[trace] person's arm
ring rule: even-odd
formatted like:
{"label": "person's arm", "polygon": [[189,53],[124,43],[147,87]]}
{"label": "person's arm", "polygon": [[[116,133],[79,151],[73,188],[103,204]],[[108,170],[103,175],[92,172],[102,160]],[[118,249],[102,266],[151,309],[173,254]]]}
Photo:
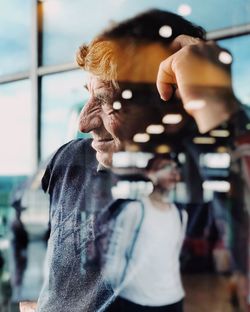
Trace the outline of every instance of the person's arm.
{"label": "person's arm", "polygon": [[106,262],[105,272],[106,276],[111,283],[114,288],[120,287],[124,277],[128,276],[123,276],[125,269],[128,264],[127,261],[131,260],[126,258],[128,254],[136,234],[135,233],[142,216],[141,203],[137,201],[131,201],[133,202],[125,203],[121,212],[118,216],[116,220],[114,230],[110,242],[109,250],[107,255]]}
{"label": "person's arm", "polygon": [[166,101],[172,97],[173,91],[173,85],[176,85],[186,111],[193,116],[201,133],[204,133],[216,127],[222,123],[230,119],[233,114],[239,110],[239,103],[234,94],[232,89],[231,74],[231,66],[232,58],[230,53],[222,49],[212,41],[207,42],[184,35],[180,35],[173,41],[172,46],[175,53],[166,59],[160,65],[157,80],[157,88],[162,99]]}

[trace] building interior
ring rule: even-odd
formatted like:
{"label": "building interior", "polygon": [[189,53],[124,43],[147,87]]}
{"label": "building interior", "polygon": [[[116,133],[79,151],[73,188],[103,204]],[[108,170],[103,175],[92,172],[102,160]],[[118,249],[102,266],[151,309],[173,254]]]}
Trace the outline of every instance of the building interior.
{"label": "building interior", "polygon": [[[152,8],[171,11],[206,29],[206,40],[212,40],[232,55],[232,82],[234,93],[239,100],[246,115],[250,118],[250,0],[184,0],[98,0],[89,1],[77,0],[0,0],[0,140],[1,144],[0,165],[0,311],[19,311],[19,301],[37,301],[44,279],[44,265],[48,235],[49,213],[49,195],[42,190],[41,183],[48,161],[58,148],[71,140],[92,138],[90,133],[81,133],[78,129],[79,113],[88,100],[88,92],[85,88],[87,73],[76,64],[76,52],[81,45],[91,40],[106,27]],[[122,154],[117,153],[113,160],[114,172],[118,178],[112,192],[116,198],[139,198],[152,187],[148,181],[141,178],[140,170],[148,159],[148,153],[173,154],[178,161],[182,176],[172,195],[174,200],[182,203],[188,211],[189,219],[181,257],[183,283],[185,291],[184,312],[217,312],[250,311],[249,272],[250,248],[248,224],[250,210],[249,183],[244,190],[239,186],[236,200],[232,190],[237,181],[234,175],[234,157],[230,151],[231,138],[231,125],[225,122],[210,132],[201,134],[194,124],[187,121],[186,126],[170,135],[166,133],[158,135],[152,131],[153,145],[142,138],[138,140],[139,152],[134,155],[133,144]],[[249,266],[244,273],[239,272],[232,253]],[[181,114],[179,106],[164,109],[164,114],[172,113]],[[249,157],[242,172],[249,172]],[[250,129],[250,121],[244,125],[246,134]],[[249,150],[244,155],[249,156]]]}

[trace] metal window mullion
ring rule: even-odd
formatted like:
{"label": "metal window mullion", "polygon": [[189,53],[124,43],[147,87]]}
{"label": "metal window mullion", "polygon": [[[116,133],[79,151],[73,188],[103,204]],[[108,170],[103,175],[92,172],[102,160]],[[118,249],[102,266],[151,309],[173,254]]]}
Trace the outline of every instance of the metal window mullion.
{"label": "metal window mullion", "polygon": [[32,134],[32,169],[33,171],[37,168],[38,164],[38,106],[38,76],[37,72],[38,64],[38,5],[37,0],[32,0],[31,21],[31,45],[30,43],[31,49],[31,57],[30,72],[31,94],[31,98],[32,120],[31,119],[32,124],[31,128]]}
{"label": "metal window mullion", "polygon": [[80,68],[74,63],[64,63],[66,64],[62,64],[50,66],[42,66],[38,68],[38,76],[42,76],[44,75],[60,73],[68,71],[70,71],[75,70]]}
{"label": "metal window mullion", "polygon": [[25,72],[22,72],[10,74],[0,76],[0,84],[4,84],[6,83],[18,81],[22,80],[27,79],[29,78],[29,74],[31,74],[27,71],[23,71]]}
{"label": "metal window mullion", "polygon": [[224,29],[220,29],[213,31],[208,32],[206,38],[209,40],[220,40],[233,38],[250,34],[250,24],[243,24],[245,25],[240,25],[232,27],[229,27]]}

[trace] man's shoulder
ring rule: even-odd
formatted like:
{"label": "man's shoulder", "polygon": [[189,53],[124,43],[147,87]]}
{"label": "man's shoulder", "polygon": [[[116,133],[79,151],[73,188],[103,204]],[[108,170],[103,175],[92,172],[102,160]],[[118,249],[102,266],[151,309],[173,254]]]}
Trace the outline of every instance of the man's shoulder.
{"label": "man's shoulder", "polygon": [[56,165],[61,165],[66,166],[70,165],[79,166],[85,165],[91,162],[96,161],[95,158],[95,152],[91,145],[92,140],[90,139],[77,139],[69,142],[60,147],[52,156],[50,159],[49,164],[53,166]]}
{"label": "man's shoulder", "polygon": [[63,157],[67,156],[71,157],[75,156],[79,154],[88,153],[93,153],[94,155],[94,151],[91,145],[92,140],[90,139],[74,139],[76,140],[72,140],[63,145],[55,152],[53,156],[57,158],[63,156]]}
{"label": "man's shoulder", "polygon": [[92,170],[97,169],[97,161],[95,156],[95,152],[91,146],[91,139],[76,139],[78,140],[73,140],[65,144],[58,149],[50,159],[47,164],[45,172],[41,182],[42,182],[42,187],[45,191],[50,189],[55,184],[60,185],[59,181],[64,181],[69,178],[72,181],[74,177],[80,178],[85,176]]}

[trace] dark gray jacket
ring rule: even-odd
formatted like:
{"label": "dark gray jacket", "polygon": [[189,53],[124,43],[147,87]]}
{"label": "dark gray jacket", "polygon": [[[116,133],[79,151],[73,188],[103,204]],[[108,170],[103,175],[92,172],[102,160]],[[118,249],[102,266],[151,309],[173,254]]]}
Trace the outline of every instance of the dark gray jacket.
{"label": "dark gray jacket", "polygon": [[48,165],[42,181],[42,188],[50,194],[50,213],[51,233],[49,241],[46,262],[46,278],[39,298],[37,312],[86,312],[101,311],[105,303],[113,294],[111,287],[106,284],[101,273],[98,252],[95,243],[101,229],[102,222],[98,220],[102,215],[102,210],[112,202],[111,190],[112,180],[109,172],[97,172],[97,164],[95,153],[90,144],[91,140],[76,140],[68,143],[60,148],[53,157]]}

